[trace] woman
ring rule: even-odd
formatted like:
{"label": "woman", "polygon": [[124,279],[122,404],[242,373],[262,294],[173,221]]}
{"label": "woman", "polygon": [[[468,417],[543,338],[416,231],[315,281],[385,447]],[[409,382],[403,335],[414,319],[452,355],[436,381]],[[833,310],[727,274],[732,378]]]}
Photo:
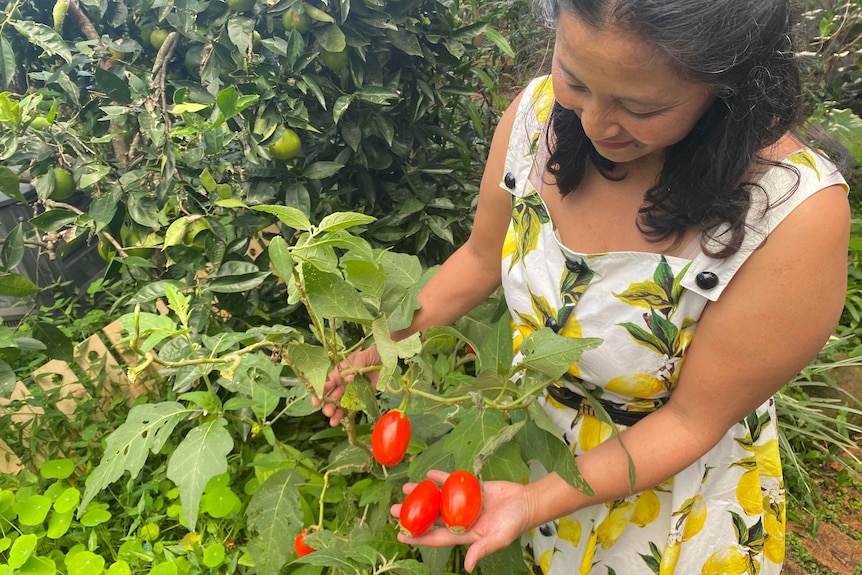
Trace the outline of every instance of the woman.
{"label": "woman", "polygon": [[[522,536],[535,559],[534,572],[614,574],[778,574],[783,561],[785,509],[773,395],[815,356],[836,325],[844,300],[849,219],[847,186],[832,164],[790,133],[797,124],[800,81],[789,38],[788,0],[551,0],[548,13],[557,30],[551,78],[533,81],[503,116],[490,150],[471,238],[441,268],[418,297],[422,306],[403,335],[450,323],[482,301],[502,283],[513,320],[515,344],[536,327],[548,326],[564,334],[602,338],[600,347],[585,352],[566,380],[548,390],[543,405],[572,449],[580,471],[596,493],[589,497],[549,470],[535,468],[529,485],[486,481],[482,516],[470,530],[458,536],[442,528],[404,542],[427,545],[469,544],[464,566],[471,572],[479,559]],[[608,440],[610,428],[579,405],[583,388],[601,399],[621,430],[622,443]],[[377,362],[373,347],[352,358],[353,365]],[[341,379],[333,372],[329,385],[333,397],[341,397]],[[331,403],[322,409],[335,425],[342,413]],[[637,473],[633,492],[629,483],[629,455]],[[440,482],[446,473],[428,474]]]}

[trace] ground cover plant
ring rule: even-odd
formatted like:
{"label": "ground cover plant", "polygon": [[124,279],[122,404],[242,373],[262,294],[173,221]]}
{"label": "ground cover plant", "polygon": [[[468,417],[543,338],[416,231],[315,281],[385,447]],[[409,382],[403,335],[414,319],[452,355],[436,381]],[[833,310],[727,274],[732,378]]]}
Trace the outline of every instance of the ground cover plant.
{"label": "ground cover plant", "polygon": [[[410,322],[416,294],[432,269],[466,237],[481,167],[496,116],[543,59],[512,59],[546,43],[547,32],[529,29],[528,7],[520,1],[465,5],[454,2],[372,0],[329,2],[218,0],[39,0],[4,2],[0,19],[0,192],[28,207],[27,217],[2,231],[0,295],[21,298],[29,312],[20,325],[0,327],[0,397],[9,400],[19,379],[32,391],[29,399],[4,401],[0,437],[18,449],[26,470],[0,479],[0,573],[149,573],[157,575],[208,573],[460,573],[462,550],[411,548],[397,542],[388,506],[404,499],[400,486],[434,468],[467,470],[483,479],[526,480],[528,458],[538,458],[577,484],[577,471],[534,397],[593,341],[565,339],[544,328],[528,335],[521,364],[513,367],[509,325],[497,296],[455,325],[395,343],[388,334]],[[835,340],[779,397],[789,492],[803,508],[816,505],[816,487],[807,470],[836,458],[850,474],[858,463],[843,454],[861,431],[848,421],[854,403],[819,399],[815,389],[831,384],[832,369],[858,361],[862,246],[856,209],[846,310]],[[852,97],[860,75],[844,53],[860,32],[860,2],[810,7],[814,50],[830,57],[811,60],[812,116],[860,159],[858,99]],[[50,359],[72,362],[74,345],[118,318],[131,354],[122,367],[129,379],[150,385],[150,391],[129,403],[121,395],[105,401],[109,378],[78,373],[84,392],[71,419],[55,407],[62,391],[33,385],[32,370]],[[344,401],[351,413],[344,425],[332,430],[310,404],[311,393],[320,396],[325,375],[354,349],[374,341],[381,349],[380,392],[359,372]],[[88,286],[25,276],[18,265],[30,254],[59,258],[89,244],[107,266]],[[399,414],[412,421],[409,441],[402,429],[376,460],[375,424]],[[483,573],[523,572],[521,549],[512,547],[480,563]],[[32,407],[45,411],[37,419],[21,417]]]}

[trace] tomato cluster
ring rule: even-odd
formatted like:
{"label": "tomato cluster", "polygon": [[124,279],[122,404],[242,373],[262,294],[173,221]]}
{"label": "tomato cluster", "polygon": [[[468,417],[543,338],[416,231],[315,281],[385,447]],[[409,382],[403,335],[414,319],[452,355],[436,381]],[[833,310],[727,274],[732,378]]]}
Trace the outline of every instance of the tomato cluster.
{"label": "tomato cluster", "polygon": [[400,411],[394,410],[388,412],[379,418],[372,431],[371,445],[374,458],[378,463],[387,466],[397,465],[403,458],[408,448],[411,436],[411,426],[409,418]]}
{"label": "tomato cluster", "polygon": [[432,480],[423,480],[409,493],[402,504],[399,518],[402,530],[407,534],[416,537],[424,533],[433,525],[437,518],[441,517],[447,528],[454,533],[462,533],[471,527],[478,518],[482,508],[482,497],[481,486],[476,476],[464,469],[451,473],[440,489]]}

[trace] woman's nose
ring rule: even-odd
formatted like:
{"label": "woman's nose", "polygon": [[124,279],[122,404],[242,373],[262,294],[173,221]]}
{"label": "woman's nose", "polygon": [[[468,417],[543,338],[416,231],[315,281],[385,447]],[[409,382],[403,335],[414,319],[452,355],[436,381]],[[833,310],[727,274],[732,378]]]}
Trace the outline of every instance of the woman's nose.
{"label": "woman's nose", "polygon": [[609,140],[614,138],[620,134],[622,130],[616,119],[614,111],[608,106],[602,103],[592,100],[583,104],[580,115],[581,122],[586,135],[592,140]]}

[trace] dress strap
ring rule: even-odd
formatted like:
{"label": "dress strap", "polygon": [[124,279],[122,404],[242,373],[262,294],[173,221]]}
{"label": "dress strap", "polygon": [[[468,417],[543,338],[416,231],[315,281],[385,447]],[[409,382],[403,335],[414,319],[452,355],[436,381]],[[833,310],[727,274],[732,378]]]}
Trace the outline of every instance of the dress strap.
{"label": "dress strap", "polygon": [[525,89],[518,107],[510,136],[504,171],[500,176],[499,186],[517,197],[523,197],[531,192],[528,181],[538,147],[554,100],[550,76],[542,76],[531,81]]}
{"label": "dress strap", "polygon": [[[755,189],[751,205],[746,216],[746,229],[742,247],[736,254],[724,259],[716,259],[702,252],[695,258],[681,283],[683,287],[713,301],[717,300],[735,274],[755,250],[761,246],[771,232],[796,208],[815,193],[832,185],[840,185],[849,190],[846,182],[834,164],[816,151],[805,149],[793,153],[782,161],[783,166],[772,166],[759,181],[760,189]],[[712,252],[720,250],[723,244],[713,239],[706,243]],[[717,237],[726,230],[725,226],[718,230]]]}

